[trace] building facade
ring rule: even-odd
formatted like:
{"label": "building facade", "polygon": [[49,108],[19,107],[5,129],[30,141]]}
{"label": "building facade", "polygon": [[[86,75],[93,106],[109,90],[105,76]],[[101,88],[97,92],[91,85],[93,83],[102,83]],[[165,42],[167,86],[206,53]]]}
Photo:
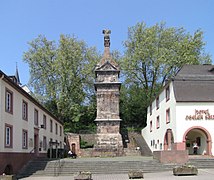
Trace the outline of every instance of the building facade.
{"label": "building facade", "polygon": [[48,148],[64,148],[64,131],[62,122],[60,121],[46,109],[40,104],[27,92],[20,86],[19,82],[19,78],[16,78],[16,76],[10,77],[0,71],[0,126],[1,130],[0,141],[0,174],[4,173],[9,174],[16,174],[25,163],[31,159],[36,157],[47,156]]}
{"label": "building facade", "polygon": [[[200,155],[214,155],[214,147],[213,143],[214,135],[214,94],[213,96],[214,88],[214,65],[185,65],[177,74],[176,76],[166,83],[163,89],[153,101],[148,108],[147,115],[147,126],[142,131],[142,135],[145,139],[148,145],[153,152],[157,151],[186,150],[189,155],[197,154]],[[197,143],[198,148],[196,154],[194,151],[194,143]]]}

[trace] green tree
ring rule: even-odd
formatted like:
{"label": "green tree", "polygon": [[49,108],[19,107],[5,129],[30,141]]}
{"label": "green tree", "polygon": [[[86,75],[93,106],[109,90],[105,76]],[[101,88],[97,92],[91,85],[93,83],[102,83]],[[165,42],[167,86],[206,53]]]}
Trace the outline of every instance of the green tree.
{"label": "green tree", "polygon": [[70,121],[76,122],[86,113],[81,110],[84,106],[89,107],[92,95],[94,95],[94,89],[93,85],[94,75],[93,68],[97,63],[100,57],[95,48],[89,48],[84,41],[78,40],[75,36],[61,35],[58,43],[54,41],[50,41],[45,37],[40,35],[29,43],[30,46],[27,52],[24,53],[24,61],[29,64],[31,78],[29,83],[33,89],[36,97],[50,110],[62,120],[64,120],[69,125]]}
{"label": "green tree", "polygon": [[145,93],[141,87],[134,84],[129,86],[126,86],[124,83],[121,87],[120,100],[120,110],[121,114],[120,116],[122,119],[122,125],[124,125],[128,127],[142,128],[146,122],[146,119],[143,119],[146,117],[146,113],[144,110],[144,103],[147,99],[146,93]]}
{"label": "green tree", "polygon": [[[177,73],[178,70],[185,64],[196,64],[211,63],[211,59],[209,54],[205,53],[204,48],[205,44],[203,41],[203,32],[200,30],[195,31],[193,35],[189,33],[183,28],[166,27],[165,23],[161,23],[150,27],[147,27],[145,23],[141,22],[132,27],[128,28],[128,39],[124,42],[125,50],[124,58],[122,58],[120,63],[122,67],[126,86],[130,86],[132,88],[136,86],[141,88],[143,90],[141,92],[131,93],[132,99],[137,99],[138,93],[146,93],[147,97],[141,104],[144,108],[144,112],[140,111],[135,115],[139,117],[146,114],[146,108],[159,90],[161,89],[165,81]],[[128,104],[128,101],[123,103]],[[147,117],[141,117],[144,119]]]}

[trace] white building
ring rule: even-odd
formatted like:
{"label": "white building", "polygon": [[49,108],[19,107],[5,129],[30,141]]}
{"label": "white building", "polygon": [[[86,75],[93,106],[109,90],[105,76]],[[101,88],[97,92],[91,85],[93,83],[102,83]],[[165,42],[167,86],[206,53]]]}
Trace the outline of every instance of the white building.
{"label": "white building", "polygon": [[142,135],[145,139],[148,145],[153,152],[157,151],[180,150],[188,150],[188,154],[193,154],[193,143],[196,141],[199,147],[197,154],[204,155],[214,155],[214,147],[213,143],[214,137],[214,65],[185,65],[177,74],[176,76],[166,83],[163,89],[148,108],[147,117],[147,126],[142,131]]}
{"label": "white building", "polygon": [[47,151],[51,144],[53,148],[63,148],[64,136],[63,123],[60,121],[52,114],[40,104],[28,93],[20,86],[19,82],[19,78],[15,76],[9,77],[0,70],[0,127],[1,131],[0,138],[0,175],[4,172],[7,174],[13,174],[17,173],[20,168],[29,160],[36,157],[47,156]]}

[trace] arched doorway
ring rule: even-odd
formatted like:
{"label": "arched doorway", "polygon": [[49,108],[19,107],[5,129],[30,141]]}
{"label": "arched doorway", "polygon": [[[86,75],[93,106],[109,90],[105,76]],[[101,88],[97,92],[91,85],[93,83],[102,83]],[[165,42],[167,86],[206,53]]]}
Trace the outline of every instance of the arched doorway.
{"label": "arched doorway", "polygon": [[71,150],[75,155],[76,153],[76,144],[74,143],[72,143],[72,147]]}
{"label": "arched doorway", "polygon": [[209,132],[204,128],[202,127],[196,126],[188,129],[184,134],[183,138],[183,142],[184,142],[186,146],[186,150],[188,150],[190,155],[194,154],[193,153],[193,143],[196,141],[199,148],[197,152],[198,155],[211,155],[211,136]]}
{"label": "arched doorway", "polygon": [[171,129],[167,129],[164,137],[164,150],[172,150],[172,145],[174,142],[174,138],[173,133]]}

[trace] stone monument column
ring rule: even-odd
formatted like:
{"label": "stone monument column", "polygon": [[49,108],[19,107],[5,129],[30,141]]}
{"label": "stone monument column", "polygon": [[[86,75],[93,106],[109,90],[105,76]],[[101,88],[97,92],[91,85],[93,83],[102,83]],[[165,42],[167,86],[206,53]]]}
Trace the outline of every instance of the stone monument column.
{"label": "stone monument column", "polygon": [[104,38],[104,47],[105,47],[103,56],[101,60],[97,65],[95,69],[95,73],[96,77],[94,86],[95,85],[97,104],[97,116],[95,120],[97,126],[96,143],[94,147],[94,152],[98,155],[121,156],[123,153],[123,147],[122,138],[120,132],[120,124],[121,120],[119,116],[119,98],[120,92],[119,94],[121,84],[119,81],[119,74],[120,72],[118,64],[112,59],[110,52],[110,36],[111,30],[103,30]]}

